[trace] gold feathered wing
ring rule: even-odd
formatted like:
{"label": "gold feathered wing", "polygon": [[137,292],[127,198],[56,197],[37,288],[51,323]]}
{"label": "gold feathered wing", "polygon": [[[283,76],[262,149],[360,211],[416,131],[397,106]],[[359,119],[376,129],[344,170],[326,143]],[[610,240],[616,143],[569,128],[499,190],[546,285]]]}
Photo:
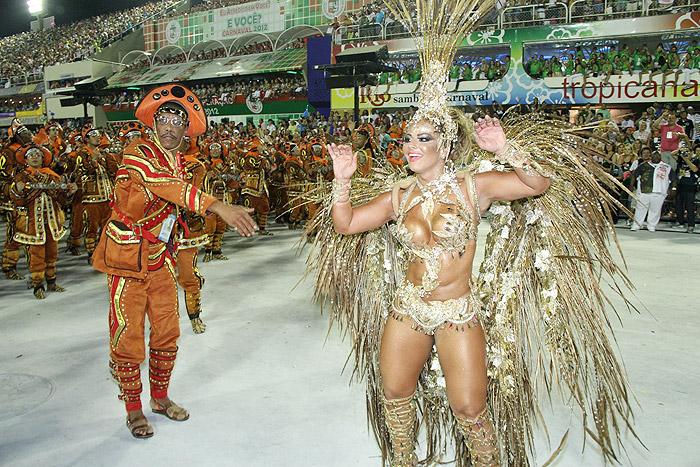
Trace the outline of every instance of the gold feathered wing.
{"label": "gold feathered wing", "polygon": [[[527,466],[533,461],[533,422],[542,421],[537,392],[558,392],[580,410],[585,431],[601,448],[606,460],[616,459],[621,443],[621,430],[631,429],[630,392],[624,370],[618,361],[610,338],[612,331],[606,310],[613,307],[605,292],[607,287],[620,296],[627,307],[634,308],[622,292],[632,290],[631,283],[615,261],[608,247],[612,241],[617,242],[610,214],[610,209],[623,209],[608,190],[623,189],[595,160],[595,154],[584,133],[557,119],[540,114],[507,117],[503,123],[508,141],[530,157],[538,171],[552,178],[551,187],[541,196],[492,206],[485,255],[474,290],[482,295],[484,303],[482,319],[487,341],[489,400],[504,455],[504,465]],[[489,154],[480,153],[472,162],[488,161]]]}

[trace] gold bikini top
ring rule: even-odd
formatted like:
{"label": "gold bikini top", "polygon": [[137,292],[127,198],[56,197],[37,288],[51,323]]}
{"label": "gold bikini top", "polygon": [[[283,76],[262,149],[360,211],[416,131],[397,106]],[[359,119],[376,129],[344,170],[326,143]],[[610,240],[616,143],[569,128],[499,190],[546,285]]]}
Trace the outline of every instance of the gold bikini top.
{"label": "gold bikini top", "polygon": [[[424,187],[416,177],[411,177],[396,184],[392,191],[392,202],[397,220],[390,228],[393,235],[406,249],[413,259],[417,257],[423,259],[426,266],[426,271],[423,277],[423,284],[419,287],[422,297],[439,286],[438,276],[442,265],[442,253],[463,254],[469,241],[476,239],[480,212],[473,175],[463,172],[446,172],[443,176]],[[456,213],[440,214],[446,221],[442,230],[431,230],[434,245],[419,245],[412,241],[414,232],[409,232],[404,223],[407,213],[419,205],[424,218],[429,221],[437,204],[451,205],[456,207]],[[460,180],[465,180],[467,184],[469,200],[466,199],[460,185]],[[420,194],[412,198],[415,189],[420,189]],[[401,189],[405,190],[403,196],[399,197]]]}

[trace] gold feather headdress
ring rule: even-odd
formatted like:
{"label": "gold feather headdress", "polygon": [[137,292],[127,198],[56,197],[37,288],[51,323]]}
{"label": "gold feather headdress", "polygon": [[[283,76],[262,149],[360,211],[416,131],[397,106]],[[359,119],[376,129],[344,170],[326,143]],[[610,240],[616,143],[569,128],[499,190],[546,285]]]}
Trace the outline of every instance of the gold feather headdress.
{"label": "gold feather headdress", "polygon": [[417,0],[413,1],[397,0],[385,0],[387,7],[404,25],[412,35],[418,48],[422,74],[418,109],[410,123],[422,120],[429,121],[444,134],[446,142],[457,141],[457,124],[449,115],[447,88],[450,68],[457,49],[465,37],[476,28],[484,16],[494,5],[494,0]]}

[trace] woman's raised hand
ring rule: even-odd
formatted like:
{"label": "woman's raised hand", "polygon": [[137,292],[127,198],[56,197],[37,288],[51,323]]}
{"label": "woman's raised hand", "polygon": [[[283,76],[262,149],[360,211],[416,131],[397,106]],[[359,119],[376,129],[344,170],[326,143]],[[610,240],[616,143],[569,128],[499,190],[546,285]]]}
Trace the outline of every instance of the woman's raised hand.
{"label": "woman's raised hand", "polygon": [[333,143],[326,146],[333,162],[333,169],[336,180],[345,181],[349,180],[357,168],[357,157],[356,153],[353,153],[350,145],[337,145]]}
{"label": "woman's raised hand", "polygon": [[484,150],[498,154],[506,148],[507,144],[504,132],[498,119],[487,116],[484,118],[479,118],[475,124],[475,139],[480,148]]}

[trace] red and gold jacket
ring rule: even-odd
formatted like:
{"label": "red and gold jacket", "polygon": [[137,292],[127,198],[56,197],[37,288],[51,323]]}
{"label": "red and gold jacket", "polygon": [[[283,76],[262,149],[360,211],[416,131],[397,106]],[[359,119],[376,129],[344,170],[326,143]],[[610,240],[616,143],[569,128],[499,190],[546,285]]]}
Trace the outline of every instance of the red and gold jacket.
{"label": "red and gold jacket", "polygon": [[[182,178],[182,160],[173,157],[155,141],[147,140],[133,141],[125,150],[122,166],[117,171],[111,215],[93,255],[93,267],[99,271],[114,275],[144,279],[148,270],[154,270],[164,266],[173,267],[177,233],[181,210],[188,210],[203,216],[215,199]],[[176,219],[169,236],[164,227],[170,217]]]}

